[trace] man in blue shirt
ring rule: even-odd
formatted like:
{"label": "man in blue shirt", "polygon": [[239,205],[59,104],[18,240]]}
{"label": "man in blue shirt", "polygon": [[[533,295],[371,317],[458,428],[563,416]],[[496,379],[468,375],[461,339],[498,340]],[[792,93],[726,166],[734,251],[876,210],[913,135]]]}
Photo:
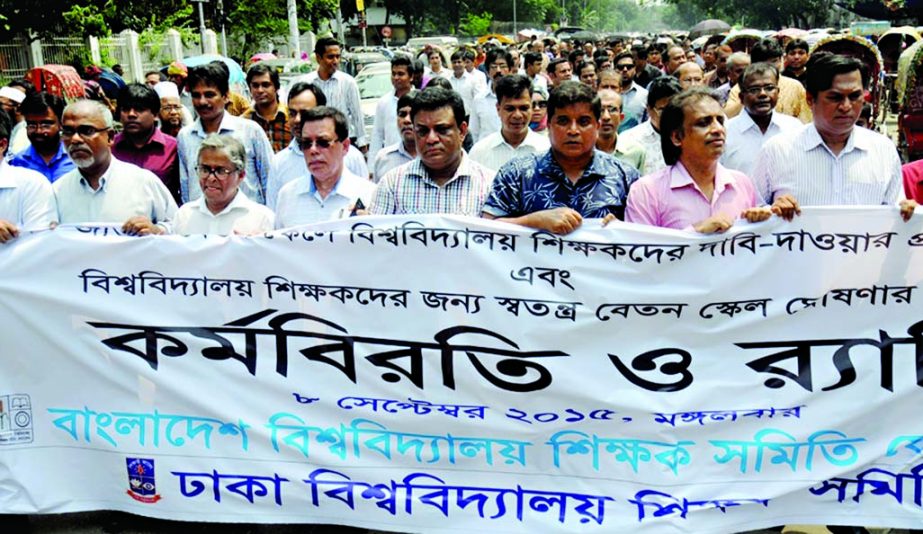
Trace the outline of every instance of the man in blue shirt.
{"label": "man in blue shirt", "polygon": [[27,168],[41,173],[52,183],[76,167],[62,146],[60,133],[61,119],[65,105],[64,100],[57,96],[44,92],[38,92],[26,97],[20,106],[26,125],[27,135],[31,145],[20,153],[13,155],[9,161],[10,165]]}
{"label": "man in blue shirt", "polygon": [[640,177],[638,171],[607,154],[595,149],[600,124],[601,106],[599,98],[590,87],[579,82],[566,81],[553,90],[548,101],[548,127],[551,147],[548,152],[515,158],[500,168],[493,183],[492,190],[482,211],[482,216],[489,219],[498,219],[560,234],[570,233],[580,226],[584,217],[601,219],[610,214],[623,219],[629,186]]}

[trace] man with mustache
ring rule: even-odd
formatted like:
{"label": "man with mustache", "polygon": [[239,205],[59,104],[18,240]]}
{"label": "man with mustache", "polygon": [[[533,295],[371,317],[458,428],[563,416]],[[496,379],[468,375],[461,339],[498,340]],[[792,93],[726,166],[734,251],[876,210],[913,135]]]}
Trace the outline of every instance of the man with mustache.
{"label": "man with mustache", "polygon": [[[744,218],[751,222],[766,220],[773,214],[769,207],[760,207],[762,202],[753,184],[744,174],[724,168],[718,161],[725,147],[725,115],[719,100],[708,88],[694,87],[672,98],[661,114],[660,129],[664,158],[668,166],[659,171],[644,177],[634,184],[629,192],[625,221],[668,228],[693,230],[700,233],[721,233],[730,228],[738,218]],[[605,223],[614,217],[606,217]]]}
{"label": "man with mustache", "polygon": [[118,108],[123,130],[114,137],[111,153],[118,159],[138,166],[154,173],[167,187],[174,199],[178,201],[180,197],[179,178],[179,170],[177,156],[177,140],[157,129],[156,121],[160,112],[161,102],[157,94],[150,86],[137,83],[127,85],[120,93],[118,100]]}
{"label": "man with mustache", "polygon": [[494,88],[497,99],[496,110],[499,116],[501,124],[500,130],[480,139],[473,147],[470,152],[471,159],[490,169],[497,170],[510,159],[523,155],[545,152],[549,147],[549,142],[546,137],[532,131],[529,127],[532,110],[532,82],[526,75],[509,75],[498,78],[494,83]]}
{"label": "man with mustache", "polygon": [[166,186],[152,172],[114,158],[110,150],[114,136],[112,113],[100,102],[89,100],[79,100],[64,108],[61,134],[67,153],[77,167],[55,182],[54,191],[58,206],[59,223],[122,223],[122,231],[132,235],[144,235],[169,233],[170,221],[177,210],[177,206]]}
{"label": "man with mustache", "polygon": [[803,128],[801,121],[795,118],[775,111],[779,92],[778,87],[779,72],[776,66],[766,63],[756,63],[746,69],[740,79],[744,108],[745,112],[727,121],[726,125],[727,137],[725,151],[721,158],[721,163],[728,168],[740,171],[747,175],[751,173],[760,149],[769,139],[780,134],[791,135]]}
{"label": "man with mustache", "polygon": [[411,105],[411,115],[416,139],[417,157],[412,161],[394,169],[385,175],[379,183],[369,209],[371,214],[414,214],[439,213],[478,216],[487,197],[495,172],[476,163],[461,148],[468,130],[462,98],[455,91],[439,88],[430,88],[416,94]]}
{"label": "man with mustache", "polygon": [[26,97],[20,106],[20,110],[24,117],[30,146],[22,152],[16,154],[9,160],[9,164],[18,167],[24,167],[41,173],[52,183],[75,168],[62,145],[60,131],[62,114],[65,104],[64,100],[57,96],[44,92],[38,92]]}

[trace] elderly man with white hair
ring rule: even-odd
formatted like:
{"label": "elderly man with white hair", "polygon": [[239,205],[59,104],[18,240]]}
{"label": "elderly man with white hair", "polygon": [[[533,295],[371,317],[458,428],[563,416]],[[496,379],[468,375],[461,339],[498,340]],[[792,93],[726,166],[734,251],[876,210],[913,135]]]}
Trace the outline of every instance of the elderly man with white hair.
{"label": "elderly man with white hair", "polygon": [[203,196],[183,205],[176,214],[173,227],[174,233],[182,235],[201,234],[233,235],[249,235],[272,231],[274,226],[274,214],[270,209],[247,198],[238,188],[244,179],[246,155],[244,146],[235,138],[228,135],[210,134],[202,142],[199,148],[196,170]]}
{"label": "elderly man with white hair", "polygon": [[122,231],[132,235],[167,234],[177,206],[168,189],[152,172],[116,159],[110,151],[114,135],[112,114],[105,105],[93,100],[80,100],[67,106],[63,113],[61,135],[66,151],[77,168],[65,174],[54,183],[54,192],[58,203],[59,223],[122,223]]}

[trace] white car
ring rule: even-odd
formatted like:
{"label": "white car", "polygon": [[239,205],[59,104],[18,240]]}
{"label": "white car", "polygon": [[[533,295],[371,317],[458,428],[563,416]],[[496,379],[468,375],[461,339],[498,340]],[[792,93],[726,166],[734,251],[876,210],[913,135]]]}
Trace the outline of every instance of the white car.
{"label": "white car", "polygon": [[355,80],[359,90],[366,134],[370,139],[374,123],[377,103],[379,99],[393,88],[390,80],[391,74],[390,62],[379,62],[366,65],[356,76]]}

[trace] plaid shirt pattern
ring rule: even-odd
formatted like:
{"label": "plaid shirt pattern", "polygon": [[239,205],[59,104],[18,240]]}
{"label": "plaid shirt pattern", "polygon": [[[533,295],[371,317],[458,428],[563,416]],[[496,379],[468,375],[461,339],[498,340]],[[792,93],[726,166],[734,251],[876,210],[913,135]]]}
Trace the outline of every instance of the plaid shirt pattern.
{"label": "plaid shirt pattern", "polygon": [[479,217],[490,190],[495,172],[473,161],[465,153],[454,176],[440,188],[431,178],[419,157],[388,172],[382,179],[377,188],[368,211],[373,214],[420,214],[437,213],[463,215]]}
{"label": "plaid shirt pattern", "polygon": [[293,137],[288,125],[288,109],[280,103],[275,118],[269,121],[265,119],[252,107],[242,117],[250,119],[259,124],[266,133],[271,143],[274,154],[287,146],[292,141]]}

